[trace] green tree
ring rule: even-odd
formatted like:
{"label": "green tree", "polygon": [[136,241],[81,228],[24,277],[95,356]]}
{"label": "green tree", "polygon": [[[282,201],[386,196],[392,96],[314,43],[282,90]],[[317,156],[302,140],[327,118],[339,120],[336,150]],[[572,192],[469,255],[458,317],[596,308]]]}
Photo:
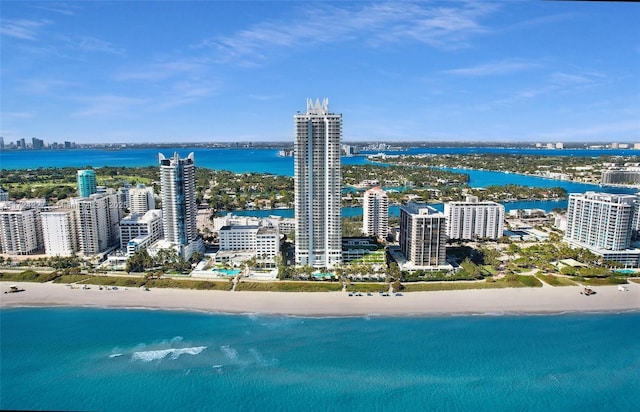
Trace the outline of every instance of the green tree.
{"label": "green tree", "polygon": [[136,252],[130,257],[127,260],[125,269],[127,273],[134,272],[143,272],[147,269],[153,267],[153,260],[150,256],[146,248],[144,248]]}

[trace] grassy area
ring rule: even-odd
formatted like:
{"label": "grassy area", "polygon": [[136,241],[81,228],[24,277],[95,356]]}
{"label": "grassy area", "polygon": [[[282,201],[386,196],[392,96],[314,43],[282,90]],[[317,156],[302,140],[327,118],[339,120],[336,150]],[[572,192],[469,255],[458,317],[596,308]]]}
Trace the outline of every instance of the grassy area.
{"label": "grassy area", "polygon": [[219,281],[197,280],[180,280],[164,278],[165,279],[155,279],[147,282],[146,286],[156,288],[181,288],[201,290],[218,290],[229,291],[232,287],[232,283],[229,281]]}
{"label": "grassy area", "polygon": [[632,278],[634,279],[629,279],[630,282],[631,280],[631,282],[640,284],[640,278]]}
{"label": "grassy area", "polygon": [[586,278],[576,277],[575,280],[581,284],[591,286],[600,286],[613,285],[626,284],[628,283],[627,278],[611,276],[610,277],[600,278]]}
{"label": "grassy area", "polygon": [[147,185],[149,185],[152,183],[152,179],[145,177],[125,174],[121,175],[112,176],[101,174],[99,170],[96,170],[96,179],[99,185],[110,186],[108,187],[121,185],[125,181],[131,183],[131,182],[140,183]]}
{"label": "grassy area", "polygon": [[378,291],[387,292],[389,289],[389,284],[385,283],[352,283],[347,286],[346,290],[349,292],[380,292]]}
{"label": "grassy area", "polygon": [[412,283],[403,283],[403,292],[428,291],[457,290],[484,289],[504,288],[525,287],[541,287],[542,283],[536,278],[532,276],[520,275],[511,275],[502,279],[494,281],[460,282],[442,282]]}
{"label": "grassy area", "polygon": [[82,282],[93,277],[93,275],[81,274],[77,274],[75,275],[62,275],[55,279],[54,279],[53,283],[69,284],[70,283]]}
{"label": "grassy area", "polygon": [[386,262],[386,253],[384,249],[380,249],[364,256],[358,259],[353,260],[349,263],[352,265],[359,264],[374,264],[378,263],[378,264]]}
{"label": "grassy area", "polygon": [[240,282],[236,287],[235,291],[261,291],[284,292],[319,292],[338,291],[342,290],[342,285],[337,282],[326,282],[315,281],[311,282]]}
{"label": "grassy area", "polygon": [[433,291],[459,290],[480,289],[486,289],[503,288],[507,287],[504,283],[479,281],[477,282],[439,282],[417,283],[405,283],[404,282],[402,292]]}
{"label": "grassy area", "polygon": [[537,274],[536,277],[548,284],[552,286],[576,286],[577,284],[570,279],[549,274],[545,275],[541,274]]}
{"label": "grassy area", "polygon": [[146,281],[143,277],[127,277],[105,276],[96,276],[81,282],[87,284],[99,285],[110,286],[133,287],[139,287],[145,285]]}
{"label": "grassy area", "polygon": [[0,273],[0,281],[14,281],[35,282],[44,283],[53,280],[60,275],[56,272],[52,272],[44,273],[38,272],[31,270],[25,270],[21,272],[4,272]]}
{"label": "grassy area", "polygon": [[491,276],[495,276],[498,272],[498,270],[494,267],[491,265],[482,265],[481,267],[483,270],[485,274],[487,274]]}

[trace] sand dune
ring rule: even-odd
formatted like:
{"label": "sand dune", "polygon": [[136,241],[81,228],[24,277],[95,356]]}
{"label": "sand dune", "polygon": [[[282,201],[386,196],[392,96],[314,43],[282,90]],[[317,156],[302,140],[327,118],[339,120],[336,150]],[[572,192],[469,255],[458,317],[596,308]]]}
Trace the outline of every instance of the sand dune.
{"label": "sand dune", "polygon": [[99,290],[97,285],[89,285],[91,289],[72,289],[66,285],[17,282],[0,282],[0,291],[7,291],[10,284],[24,288],[25,292],[0,294],[1,307],[38,306],[138,307],[145,308],[192,310],[220,313],[254,313],[309,316],[357,316],[370,315],[393,316],[422,316],[456,314],[473,314],[591,312],[640,310],[640,284],[626,284],[628,291],[619,291],[617,286],[603,286],[593,288],[597,293],[591,296],[582,295],[580,287],[555,287],[419,292],[405,293],[401,296],[350,296],[343,292],[296,293],[282,292],[250,292],[204,291],[176,289],[152,289],[148,291],[135,288],[112,290]]}

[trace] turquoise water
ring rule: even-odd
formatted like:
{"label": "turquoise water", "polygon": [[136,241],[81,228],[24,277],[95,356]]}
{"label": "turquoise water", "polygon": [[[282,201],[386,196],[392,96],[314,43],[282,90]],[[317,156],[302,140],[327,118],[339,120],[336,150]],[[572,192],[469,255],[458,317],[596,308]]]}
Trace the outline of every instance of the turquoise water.
{"label": "turquoise water", "polygon": [[227,276],[234,276],[240,273],[241,271],[238,269],[212,269],[213,272],[217,272],[223,274]]}
{"label": "turquoise water", "polygon": [[[568,200],[554,201],[521,201],[504,203],[506,213],[515,209],[541,209],[549,212],[557,208],[567,209]],[[217,212],[216,216],[224,216],[230,213],[239,216],[254,216],[264,218],[271,216],[279,216],[287,218],[294,218],[294,209],[266,209],[264,210],[247,210],[221,211]],[[342,217],[356,217],[364,215],[362,207],[343,207],[341,210]],[[396,205],[390,205],[388,211],[390,216],[395,217],[400,215],[400,206]],[[444,209],[444,203],[435,203],[431,205],[437,210],[442,212]]]}
{"label": "turquoise water", "polygon": [[129,310],[69,308],[19,308],[0,311],[1,352],[0,409],[37,409],[113,411],[132,410],[226,410],[264,411],[336,410],[422,411],[427,410],[640,411],[640,313],[530,316],[487,316],[416,318],[303,318]]}
{"label": "turquoise water", "polygon": [[[0,151],[0,169],[17,169],[43,167],[98,167],[106,165],[115,166],[150,166],[157,165],[158,153],[170,154],[176,151],[182,156],[186,156],[190,150],[182,148],[173,148],[157,149],[146,148],[142,149],[102,150],[93,149],[8,151]],[[269,173],[288,176],[293,176],[293,157],[278,157],[275,149],[236,149],[198,148],[194,150],[197,166],[220,170],[227,170],[237,173],[253,172],[258,173]],[[636,193],[637,189],[602,186],[491,171],[445,168],[445,170],[468,174],[470,178],[469,183],[471,187],[484,187],[492,185],[518,184],[533,187],[562,187],[570,193],[583,193],[587,191],[598,191],[612,193]],[[639,155],[640,151],[628,150],[560,150],[526,149],[472,148],[413,148],[407,153],[498,153],[509,154],[533,152],[539,154],[565,156],[633,155]],[[506,210],[528,208],[539,208],[548,212],[555,208],[567,208],[567,201],[528,201],[505,203]],[[286,217],[293,217],[293,210],[281,209],[281,210],[237,212],[254,216],[267,216],[271,214]],[[342,157],[342,163],[346,165],[359,165],[369,163],[364,156]],[[343,208],[343,217],[362,216],[361,208]],[[399,215],[399,211],[391,207],[390,212],[391,216]]]}
{"label": "turquoise water", "polygon": [[[138,148],[134,149],[110,150],[87,149],[55,150],[0,151],[0,169],[25,169],[41,167],[74,167],[83,168],[88,167],[117,166],[130,167],[158,165],[158,153],[162,153],[168,156],[176,152],[182,157],[186,157],[190,152],[194,152],[196,165],[202,167],[218,170],[227,170],[236,173],[268,173],[287,176],[293,176],[293,157],[278,157],[278,150],[270,149],[244,149],[196,148],[192,149],[178,148]],[[342,164],[363,164],[367,162],[366,157],[343,157]]]}
{"label": "turquoise water", "polygon": [[[289,176],[293,175],[293,157],[277,157],[277,149],[245,148],[192,148],[175,147],[173,148],[131,148],[115,150],[89,149],[55,150],[0,151],[0,169],[20,169],[42,167],[76,167],[83,168],[87,166],[97,167],[106,166],[152,166],[158,164],[158,153],[161,152],[168,156],[177,151],[181,156],[186,156],[189,152],[194,151],[197,165],[217,170],[228,170],[239,173],[248,172],[267,172]],[[399,152],[387,152],[391,154],[468,154],[488,153],[509,155],[518,154],[527,154],[551,156],[594,157],[601,156],[640,156],[640,151],[619,149],[611,150],[594,150],[574,149],[554,150],[521,148],[453,147],[451,148],[414,148]],[[361,164],[367,162],[364,156],[342,157],[343,164]],[[363,152],[363,154],[378,152]]]}

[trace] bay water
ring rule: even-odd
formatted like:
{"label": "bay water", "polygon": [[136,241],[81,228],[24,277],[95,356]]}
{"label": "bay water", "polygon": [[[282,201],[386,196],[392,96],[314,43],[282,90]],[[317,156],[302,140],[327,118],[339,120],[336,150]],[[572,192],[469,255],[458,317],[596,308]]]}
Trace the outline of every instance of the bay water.
{"label": "bay water", "polygon": [[295,410],[374,411],[471,410],[584,411],[601,410],[640,411],[640,312],[622,313],[535,315],[530,316],[487,314],[477,316],[313,318],[254,315],[231,315],[170,311],[74,308],[13,308],[0,311],[1,352],[0,409],[126,411],[158,410],[291,411]]}
{"label": "bay water", "polygon": [[[108,150],[104,149],[95,149],[4,151],[0,152],[0,169],[27,169],[41,167],[84,167],[119,166],[127,167],[148,166],[158,165],[158,153],[169,155],[176,152],[185,157],[192,150],[196,157],[196,165],[216,170],[227,170],[237,173],[268,173],[287,176],[293,176],[293,157],[279,157],[277,149],[255,148],[195,148],[191,150],[180,147],[173,148],[132,148]],[[637,193],[637,189],[624,187],[604,186],[492,171],[449,168],[443,169],[469,175],[469,186],[476,188],[498,185],[515,184],[532,187],[562,187],[569,193],[583,193],[587,191],[595,191],[624,194]],[[469,154],[486,153],[512,155],[517,154],[531,154],[586,157],[604,156],[640,155],[640,151],[624,149],[610,150],[565,149],[559,150],[524,148],[507,148],[475,147],[459,148],[414,148],[399,152],[387,152],[391,154]],[[538,208],[548,212],[556,208],[566,208],[567,201],[544,201],[505,202],[505,210],[529,208]],[[272,215],[292,217],[293,209],[275,209],[267,211],[234,211],[235,214],[247,214],[255,216]],[[354,165],[371,164],[365,156],[342,157],[342,165]],[[362,216],[362,209],[357,208],[343,208],[343,217]],[[392,207],[389,212],[393,216],[398,215],[399,211]],[[224,214],[228,212],[222,211],[218,214]]]}

